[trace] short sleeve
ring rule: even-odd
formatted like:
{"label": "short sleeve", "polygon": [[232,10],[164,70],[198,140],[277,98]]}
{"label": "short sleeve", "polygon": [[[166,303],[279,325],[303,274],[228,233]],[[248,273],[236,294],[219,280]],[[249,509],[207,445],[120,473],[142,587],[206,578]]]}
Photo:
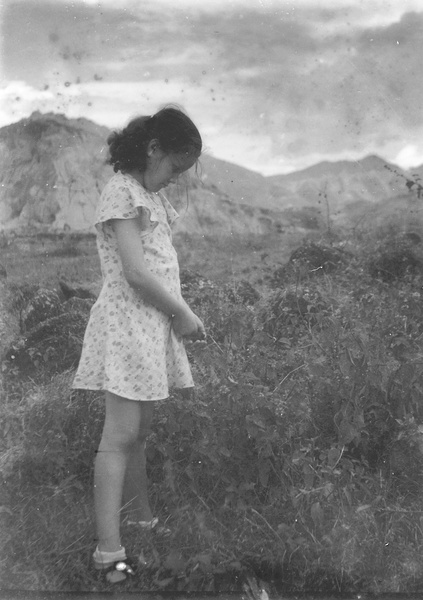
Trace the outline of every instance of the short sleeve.
{"label": "short sleeve", "polygon": [[96,228],[100,230],[105,226],[108,230],[110,220],[115,219],[132,219],[136,218],[143,236],[147,235],[153,231],[157,226],[160,220],[157,210],[147,192],[138,184],[134,185],[132,181],[126,176],[121,174],[117,174],[107,183],[101,195],[96,214]]}
{"label": "short sleeve", "polygon": [[122,180],[113,177],[106,185],[102,192],[96,213],[96,224],[104,223],[112,219],[129,219],[138,217],[137,204],[141,204],[135,201],[134,195],[129,186]]}
{"label": "short sleeve", "polygon": [[110,225],[109,221],[116,219],[137,219],[142,235],[148,235],[158,226],[159,222],[167,223],[171,225],[179,215],[167,200],[164,195],[159,192],[160,199],[153,200],[150,194],[140,185],[124,174],[119,173],[112,177],[106,185],[100,197],[96,213],[96,227],[99,231],[104,228],[108,229]]}

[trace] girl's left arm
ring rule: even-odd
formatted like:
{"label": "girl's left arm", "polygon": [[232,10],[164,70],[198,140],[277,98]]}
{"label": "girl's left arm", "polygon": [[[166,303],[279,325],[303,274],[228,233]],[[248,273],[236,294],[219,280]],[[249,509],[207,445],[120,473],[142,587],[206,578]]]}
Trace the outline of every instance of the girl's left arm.
{"label": "girl's left arm", "polygon": [[114,219],[110,221],[116,236],[118,250],[122,263],[123,273],[130,286],[145,300],[172,318],[173,328],[177,334],[195,339],[205,339],[204,326],[201,321],[192,311],[183,299],[175,298],[150,271],[147,266],[144,255],[144,251],[140,236],[139,222],[135,218],[130,219]]}

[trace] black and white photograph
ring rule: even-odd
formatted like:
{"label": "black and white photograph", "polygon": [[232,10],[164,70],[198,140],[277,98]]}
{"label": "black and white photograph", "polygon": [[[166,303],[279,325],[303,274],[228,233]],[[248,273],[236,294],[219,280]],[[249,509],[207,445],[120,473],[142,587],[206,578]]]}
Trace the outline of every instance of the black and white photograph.
{"label": "black and white photograph", "polygon": [[254,600],[418,597],[423,589],[423,3],[418,0],[2,0],[0,12],[0,596],[6,599],[132,597]]}

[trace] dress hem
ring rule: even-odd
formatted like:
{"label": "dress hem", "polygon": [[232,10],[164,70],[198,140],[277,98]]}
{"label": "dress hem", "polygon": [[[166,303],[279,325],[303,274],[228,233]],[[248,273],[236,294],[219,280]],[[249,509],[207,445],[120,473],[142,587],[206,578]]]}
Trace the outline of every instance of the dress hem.
{"label": "dress hem", "polygon": [[[72,389],[78,390],[79,389],[93,391],[99,391],[108,392],[125,399],[137,402],[137,401],[141,402],[155,402],[168,399],[169,398],[169,394],[165,396],[161,397],[151,398],[146,399],[142,398],[135,398],[127,396],[122,396],[122,394],[117,392],[112,389],[105,388],[103,387],[99,387],[78,385],[76,386],[72,386]],[[174,386],[175,387],[171,389],[192,389],[196,386],[193,385],[183,386],[178,387]]]}

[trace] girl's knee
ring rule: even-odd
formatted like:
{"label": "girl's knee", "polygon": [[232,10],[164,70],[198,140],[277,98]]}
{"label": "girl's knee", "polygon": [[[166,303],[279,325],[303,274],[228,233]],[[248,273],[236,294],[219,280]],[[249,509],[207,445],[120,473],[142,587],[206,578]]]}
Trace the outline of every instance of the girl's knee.
{"label": "girl's knee", "polygon": [[141,443],[143,444],[150,433],[154,407],[151,403],[143,402],[137,402],[124,399],[109,393],[106,397],[106,416],[102,438],[101,445],[129,451],[135,446]]}
{"label": "girl's knee", "polygon": [[109,425],[105,424],[100,444],[100,448],[105,449],[111,449],[123,451],[130,451],[133,446],[137,443],[138,437],[138,430],[131,428],[120,428],[113,425]]}

